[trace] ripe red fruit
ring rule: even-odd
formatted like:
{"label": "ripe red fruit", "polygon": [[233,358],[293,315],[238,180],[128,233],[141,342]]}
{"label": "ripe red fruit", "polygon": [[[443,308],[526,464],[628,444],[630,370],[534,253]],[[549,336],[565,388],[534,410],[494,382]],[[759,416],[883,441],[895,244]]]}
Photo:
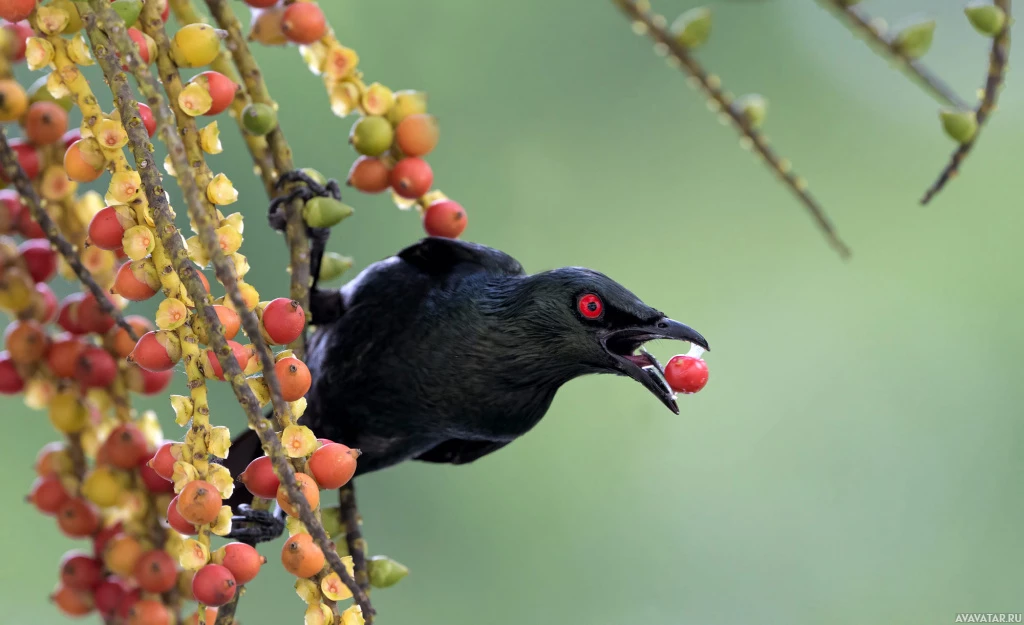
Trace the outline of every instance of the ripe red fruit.
{"label": "ripe red fruit", "polygon": [[167,348],[160,340],[169,336],[163,331],[149,331],[140,338],[130,356],[131,360],[142,368],[151,371],[165,371],[174,367],[180,357],[180,344],[177,349],[178,353],[174,358]]}
{"label": "ripe red fruit", "polygon": [[52,290],[46,283],[40,282],[35,285],[35,290],[42,302],[42,307],[36,319],[42,323],[48,323],[54,320],[57,310],[58,303],[56,296]]}
{"label": "ripe red fruit", "polygon": [[100,526],[100,519],[94,507],[83,499],[74,498],[68,500],[61,505],[57,512],[57,521],[62,532],[69,537],[76,538],[82,538],[92,535]]}
{"label": "ripe red fruit", "polygon": [[36,4],[36,0],[0,0],[0,17],[10,22],[18,22],[25,19],[30,15]]}
{"label": "ripe red fruit", "polygon": [[28,38],[34,36],[34,32],[30,26],[25,22],[18,22],[16,23],[7,23],[3,24],[3,28],[7,30],[11,39],[10,60],[17,62],[23,60],[25,56]]}
{"label": "ripe red fruit", "polygon": [[275,372],[280,382],[282,397],[289,402],[296,401],[304,396],[311,386],[311,375],[305,363],[294,357],[286,357],[275,363]]}
{"label": "ripe red fruit", "polygon": [[27,210],[21,201],[20,196],[17,192],[12,189],[2,189],[0,192],[0,233],[5,234],[17,229],[22,213]]}
{"label": "ripe red fruit", "polygon": [[197,571],[192,581],[192,591],[197,601],[204,605],[218,607],[228,603],[235,595],[237,583],[229,569],[223,565],[207,564]]}
{"label": "ripe red fruit", "polygon": [[271,341],[276,344],[286,344],[295,340],[301,335],[305,322],[305,312],[298,302],[284,298],[278,298],[268,303],[263,311],[261,323]]}
{"label": "ripe red fruit", "polygon": [[323,37],[327,30],[326,19],[323,12],[317,4],[312,2],[302,2],[288,5],[282,15],[281,29],[283,33],[290,41],[300,44],[308,44],[316,42]]}
{"label": "ripe red fruit", "polygon": [[80,353],[76,363],[76,378],[83,388],[108,388],[113,382],[117,373],[117,366],[112,356],[105,350],[99,347],[88,346]]}
{"label": "ripe red fruit", "polygon": [[[295,476],[297,485],[307,501],[311,509],[316,509],[320,501],[320,494],[318,485],[312,477],[304,473],[296,473]],[[278,489],[276,497],[278,504],[287,515],[294,517],[298,517],[298,509],[296,503],[290,499],[287,488],[282,484]]]}
{"label": "ripe red fruit", "polygon": [[145,592],[158,593],[167,592],[176,586],[177,578],[176,560],[164,549],[153,549],[143,554],[136,563],[134,571],[134,577],[140,588]]}
{"label": "ripe red fruit", "polygon": [[68,126],[68,112],[57,103],[43,100],[31,104],[24,120],[25,133],[30,142],[38,146],[56,143],[66,131]]}
{"label": "ripe red fruit", "polygon": [[144,464],[138,467],[139,474],[145,486],[149,492],[156,494],[167,493],[169,494],[174,492],[174,484],[156,473],[153,469]]}
{"label": "ripe red fruit", "polygon": [[666,380],[672,389],[680,393],[689,394],[698,392],[706,385],[709,375],[707,364],[703,359],[685,355],[676,355],[667,364],[664,372]]}
{"label": "ripe red fruit", "polygon": [[141,600],[141,589],[137,588],[133,588],[125,593],[121,598],[116,610],[116,614],[122,621],[126,619],[136,604],[137,605]]}
{"label": "ripe red fruit", "polygon": [[20,213],[18,224],[18,229],[25,239],[38,239],[45,238],[45,232],[42,228],[32,217],[30,212],[27,208]]}
{"label": "ripe red fruit", "polygon": [[134,262],[127,262],[120,266],[115,277],[113,291],[128,300],[133,301],[143,301],[155,295],[157,287],[139,279],[132,270]]}
{"label": "ripe red fruit", "polygon": [[254,496],[266,499],[275,499],[280,483],[279,479],[273,470],[272,461],[269,456],[261,456],[251,462],[238,478]]}
{"label": "ripe red fruit", "polygon": [[97,587],[103,579],[102,563],[97,559],[81,551],[68,551],[62,557],[60,564],[60,580],[64,585],[75,590],[86,590],[90,591]]}
{"label": "ripe red fruit", "polygon": [[212,101],[211,107],[204,115],[211,116],[219,114],[228,108],[233,100],[240,86],[221,73],[210,70],[199,73],[188,82],[199,82],[204,85],[210,94]]}
{"label": "ripe red fruit", "polygon": [[254,547],[243,543],[234,542],[223,546],[223,558],[220,563],[231,572],[237,584],[242,585],[247,583],[256,577],[262,565],[266,562],[266,558],[260,555]]}
{"label": "ripe red fruit", "polygon": [[140,103],[138,105],[140,117],[149,137],[153,137],[156,131],[157,124],[151,108],[145,104]]}
{"label": "ripe red fruit", "polygon": [[38,476],[45,476],[57,473],[59,468],[58,459],[62,453],[66,451],[66,445],[60,441],[54,441],[44,445],[37,453],[34,468]]}
{"label": "ripe red fruit", "polygon": [[126,625],[171,625],[173,621],[171,613],[167,606],[160,601],[153,599],[145,599],[134,603],[129,610],[127,616]]}
{"label": "ripe red fruit", "polygon": [[459,203],[449,200],[442,200],[429,205],[423,216],[423,228],[429,236],[456,238],[464,231],[467,224],[467,219],[465,211]]}
{"label": "ripe red fruit", "polygon": [[245,4],[251,7],[258,8],[267,8],[275,6],[279,0],[244,0]]}
{"label": "ripe red fruit", "polygon": [[62,335],[66,338],[58,338],[53,342],[47,355],[47,364],[52,373],[60,378],[72,378],[76,375],[79,357],[86,347],[85,343],[78,339],[67,335]]}
{"label": "ripe red fruit", "polygon": [[36,363],[44,358],[51,342],[42,325],[33,320],[15,320],[8,325],[4,333],[4,338],[10,357],[15,363],[27,365]]}
{"label": "ripe red fruit", "polygon": [[114,576],[110,576],[100,583],[94,592],[94,597],[97,610],[107,619],[115,613],[122,600],[127,593],[127,589],[123,581]]}
{"label": "ripe red fruit", "polygon": [[309,469],[321,489],[337,489],[350,481],[354,474],[357,466],[356,458],[357,454],[347,446],[337,443],[328,443],[315,450],[309,461]]}
{"label": "ripe red fruit", "polygon": [[51,601],[66,615],[76,617],[85,615],[91,612],[95,606],[92,594],[86,590],[78,590],[71,588],[66,585],[58,585],[50,596]]}
{"label": "ripe red fruit", "polygon": [[395,140],[402,153],[408,157],[421,157],[431,152],[439,141],[439,126],[435,116],[424,113],[406,116],[395,129]]}
{"label": "ripe red fruit", "polygon": [[69,295],[62,300],[58,313],[57,322],[63,329],[74,335],[86,334],[86,330],[81,326],[78,316],[78,309],[85,296],[83,292],[78,292]]}
{"label": "ripe red fruit", "polygon": [[166,512],[168,523],[171,528],[182,534],[189,535],[194,535],[199,533],[194,525],[182,517],[177,508],[178,496],[175,496],[169,504]]}
{"label": "ripe red fruit", "polygon": [[201,480],[194,480],[186,484],[177,497],[177,510],[185,520],[196,525],[203,525],[211,523],[216,520],[223,502],[218,490],[211,483]]}
{"label": "ripe red fruit", "polygon": [[58,476],[54,475],[40,476],[34,482],[27,498],[40,512],[50,515],[56,514],[65,503],[70,500],[70,496],[65,489]]}
{"label": "ripe red fruit", "polygon": [[[39,152],[35,146],[20,138],[16,138],[9,141],[10,147],[16,152],[19,163],[24,170],[27,176],[31,179],[37,178],[41,170],[41,160]],[[6,179],[2,175],[0,178]]]}
{"label": "ripe red fruit", "polygon": [[415,199],[421,197],[430,190],[433,180],[433,175],[431,167],[425,160],[415,157],[406,157],[397,162],[391,171],[390,178],[391,186],[398,195],[407,199]]}
{"label": "ripe red fruit", "polygon": [[[128,31],[129,36],[134,43],[139,52],[139,57],[144,65],[149,65],[152,59],[152,51],[149,45],[149,41],[145,37],[144,33],[136,28],[129,28]],[[127,66],[122,66],[122,69],[127,70]]]}
{"label": "ripe red fruit", "polygon": [[126,228],[131,226],[121,222],[115,206],[107,206],[96,213],[90,222],[88,229],[88,237],[94,245],[106,250],[115,250],[122,247],[122,241]]}
{"label": "ripe red fruit", "polygon": [[24,259],[29,273],[35,282],[46,282],[55,275],[57,268],[57,254],[51,247],[49,241],[45,239],[31,239],[22,242],[18,247],[20,255]]}
{"label": "ripe red fruit", "polygon": [[23,379],[16,369],[15,364],[6,350],[0,353],[0,394],[13,394],[20,393],[24,388],[25,383]]}
{"label": "ripe red fruit", "polygon": [[69,146],[64,154],[63,164],[68,178],[77,182],[86,183],[91,182],[100,177],[104,171],[104,167],[103,163],[89,162],[82,150],[83,141],[79,140]]}
{"label": "ripe red fruit", "polygon": [[102,445],[107,453],[107,459],[113,466],[123,469],[133,469],[152,456],[149,450],[147,441],[141,430],[135,425],[131,423],[124,423],[114,428]]}
{"label": "ripe red fruit", "polygon": [[387,165],[379,158],[363,155],[353,163],[348,175],[347,184],[364,193],[379,193],[390,187],[390,171]]}
{"label": "ripe red fruit", "polygon": [[97,298],[89,291],[82,299],[78,307],[78,323],[86,332],[90,332],[98,334],[104,334],[110,330],[115,324],[114,318],[103,311]]}
{"label": "ripe red fruit", "polygon": [[173,476],[173,467],[175,460],[171,452],[173,443],[168,441],[161,444],[150,460],[146,464],[158,475],[163,479],[167,481],[171,480]]}
{"label": "ripe red fruit", "polygon": [[[234,357],[240,368],[244,370],[250,359],[253,355],[248,346],[242,345],[229,339],[227,342],[231,348]],[[209,373],[218,380],[224,380],[224,373],[220,361],[213,350],[207,350],[204,365],[209,367]]]}

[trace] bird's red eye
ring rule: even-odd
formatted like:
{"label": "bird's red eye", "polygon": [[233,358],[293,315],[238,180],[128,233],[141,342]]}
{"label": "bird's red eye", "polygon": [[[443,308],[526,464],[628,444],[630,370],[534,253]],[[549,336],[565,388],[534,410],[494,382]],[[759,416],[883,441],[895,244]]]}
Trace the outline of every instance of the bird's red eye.
{"label": "bird's red eye", "polygon": [[589,293],[579,298],[578,305],[578,309],[581,315],[588,319],[595,319],[601,316],[603,309],[603,303],[599,296]]}

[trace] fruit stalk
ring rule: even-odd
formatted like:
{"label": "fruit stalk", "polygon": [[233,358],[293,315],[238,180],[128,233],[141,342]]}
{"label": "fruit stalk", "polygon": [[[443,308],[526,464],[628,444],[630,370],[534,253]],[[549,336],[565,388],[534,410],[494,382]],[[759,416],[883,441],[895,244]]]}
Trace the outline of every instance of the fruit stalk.
{"label": "fruit stalk", "polygon": [[113,317],[118,325],[126,330],[133,339],[138,340],[133,328],[126,322],[122,313],[115,308],[87,268],[82,263],[81,258],[73,245],[62,236],[56,223],[42,206],[42,201],[31,182],[17,160],[17,156],[8,143],[5,127],[0,126],[0,159],[5,177],[11,180],[32,214],[33,219],[41,226],[50,242],[62,256],[82,283],[92,293],[103,312]]}

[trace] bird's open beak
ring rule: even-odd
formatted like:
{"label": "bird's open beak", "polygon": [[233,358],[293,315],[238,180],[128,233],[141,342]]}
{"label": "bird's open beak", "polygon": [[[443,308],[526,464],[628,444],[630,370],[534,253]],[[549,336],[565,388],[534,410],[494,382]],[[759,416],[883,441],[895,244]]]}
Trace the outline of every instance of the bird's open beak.
{"label": "bird's open beak", "polygon": [[685,341],[698,345],[707,351],[711,351],[704,337],[694,329],[680,322],[667,318],[662,319],[649,325],[641,325],[610,331],[603,339],[604,348],[613,359],[615,370],[632,378],[642,384],[677,415],[679,410],[675,400],[675,394],[664,378],[663,368],[655,358],[643,349],[643,344],[651,340],[666,339]]}

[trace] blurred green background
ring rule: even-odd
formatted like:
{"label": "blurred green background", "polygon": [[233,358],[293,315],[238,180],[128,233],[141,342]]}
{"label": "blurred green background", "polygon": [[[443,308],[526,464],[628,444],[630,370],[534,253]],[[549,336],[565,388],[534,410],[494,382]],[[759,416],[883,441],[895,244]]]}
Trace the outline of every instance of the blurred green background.
{"label": "blurred green background", "polygon": [[[342,41],[359,52],[366,77],[392,87],[425,89],[442,125],[442,142],[431,158],[438,187],[467,206],[470,224],[464,238],[504,249],[531,271],[580,264],[608,273],[656,307],[702,331],[712,344],[710,385],[697,396],[683,397],[678,418],[630,379],[593,376],[567,384],[538,428],[503,451],[463,468],[412,463],[358,480],[370,551],[393,556],[413,570],[398,587],[373,593],[382,624],[746,624],[946,623],[959,612],[1020,612],[1022,603],[1024,432],[1019,354],[1024,343],[1020,278],[1022,96],[1013,70],[999,110],[958,178],[926,209],[916,203],[954,148],[938,126],[937,105],[813,3],[802,0],[714,3],[715,34],[700,56],[733,93],[761,92],[771,100],[765,130],[827,208],[855,253],[845,264],[828,248],[797,203],[712,115],[679,73],[665,66],[608,1],[332,0],[323,4]],[[0,541],[0,623],[65,622],[46,601],[61,553],[74,545],[23,502],[36,449],[54,436],[45,416],[6,398],[0,407],[8,422],[0,496],[10,504]],[[332,117],[320,81],[305,70],[294,49],[258,50],[298,163],[342,179],[354,157],[346,141],[351,120]],[[266,299],[287,292],[285,245],[264,227],[265,200],[229,119],[220,119],[226,152],[210,159],[213,170],[227,172],[242,192],[236,207],[250,217],[243,248],[254,268],[249,277]],[[959,1],[892,0],[863,6],[893,20],[922,10],[940,21],[928,62],[970,98],[985,74],[987,42],[968,26]],[[356,257],[358,270],[421,236],[416,215],[395,209],[387,198],[345,193],[357,214],[336,230],[330,248]],[[239,615],[246,625],[301,622],[303,606],[277,562],[279,542],[261,548],[274,563],[250,585]],[[239,429],[244,419],[225,387],[214,394],[214,420]],[[159,410],[169,438],[180,436],[165,399],[138,403]],[[654,7],[671,18],[696,3],[661,0]],[[680,347],[663,342],[652,349],[664,361]]]}

